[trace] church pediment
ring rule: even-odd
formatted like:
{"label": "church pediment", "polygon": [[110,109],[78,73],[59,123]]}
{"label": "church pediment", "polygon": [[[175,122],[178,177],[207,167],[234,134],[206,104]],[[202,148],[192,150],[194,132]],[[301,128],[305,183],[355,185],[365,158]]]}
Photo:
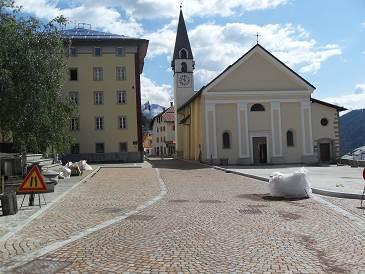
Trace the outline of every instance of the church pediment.
{"label": "church pediment", "polygon": [[316,88],[308,82],[259,45],[257,45],[239,59],[216,78],[205,88],[205,92],[225,92],[248,91],[306,91],[311,92]]}

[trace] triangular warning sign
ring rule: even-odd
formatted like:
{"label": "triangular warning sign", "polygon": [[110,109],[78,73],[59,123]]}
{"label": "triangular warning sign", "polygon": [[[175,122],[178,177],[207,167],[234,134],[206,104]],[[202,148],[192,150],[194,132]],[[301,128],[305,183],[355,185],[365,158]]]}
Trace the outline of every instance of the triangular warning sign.
{"label": "triangular warning sign", "polygon": [[47,186],[44,181],[39,169],[37,165],[34,165],[23,181],[21,185],[19,187],[18,192],[23,193],[31,193],[46,192],[47,190]]}

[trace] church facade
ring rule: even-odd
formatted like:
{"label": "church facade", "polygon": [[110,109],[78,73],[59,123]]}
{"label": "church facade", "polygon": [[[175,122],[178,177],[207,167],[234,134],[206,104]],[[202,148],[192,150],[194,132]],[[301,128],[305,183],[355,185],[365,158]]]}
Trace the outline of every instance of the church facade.
{"label": "church facade", "polygon": [[340,155],[339,124],[339,112],[346,109],[312,98],[315,87],[287,66],[263,47],[257,44],[209,83],[204,86],[198,91],[194,93],[194,60],[182,12],[180,11],[179,21],[172,64],[174,75],[174,80],[176,139],[176,154],[178,158],[194,160],[217,164],[265,164],[334,162]]}

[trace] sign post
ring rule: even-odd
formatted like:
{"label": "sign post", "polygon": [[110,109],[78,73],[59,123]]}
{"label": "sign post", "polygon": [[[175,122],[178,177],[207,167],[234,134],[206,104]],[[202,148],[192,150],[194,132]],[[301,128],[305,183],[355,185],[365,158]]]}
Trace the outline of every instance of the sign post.
{"label": "sign post", "polygon": [[40,197],[40,193],[48,192],[47,191],[47,186],[39,169],[37,165],[34,165],[30,171],[28,173],[21,184],[18,189],[18,192],[24,194],[23,200],[21,206],[22,207],[24,200],[26,194],[30,194],[29,202],[29,206],[34,206],[34,194],[38,194],[39,201],[39,205],[41,208]]}

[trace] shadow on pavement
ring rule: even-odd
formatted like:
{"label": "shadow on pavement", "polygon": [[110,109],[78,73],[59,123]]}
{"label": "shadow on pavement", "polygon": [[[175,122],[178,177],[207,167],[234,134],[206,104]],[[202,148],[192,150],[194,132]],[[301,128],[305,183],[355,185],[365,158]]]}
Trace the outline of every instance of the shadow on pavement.
{"label": "shadow on pavement", "polygon": [[174,159],[164,159],[164,160],[160,158],[149,158],[151,159],[146,159],[152,166],[154,168],[170,169],[185,170],[190,170],[205,169],[209,168],[208,166],[201,164],[197,162],[191,162]]}

